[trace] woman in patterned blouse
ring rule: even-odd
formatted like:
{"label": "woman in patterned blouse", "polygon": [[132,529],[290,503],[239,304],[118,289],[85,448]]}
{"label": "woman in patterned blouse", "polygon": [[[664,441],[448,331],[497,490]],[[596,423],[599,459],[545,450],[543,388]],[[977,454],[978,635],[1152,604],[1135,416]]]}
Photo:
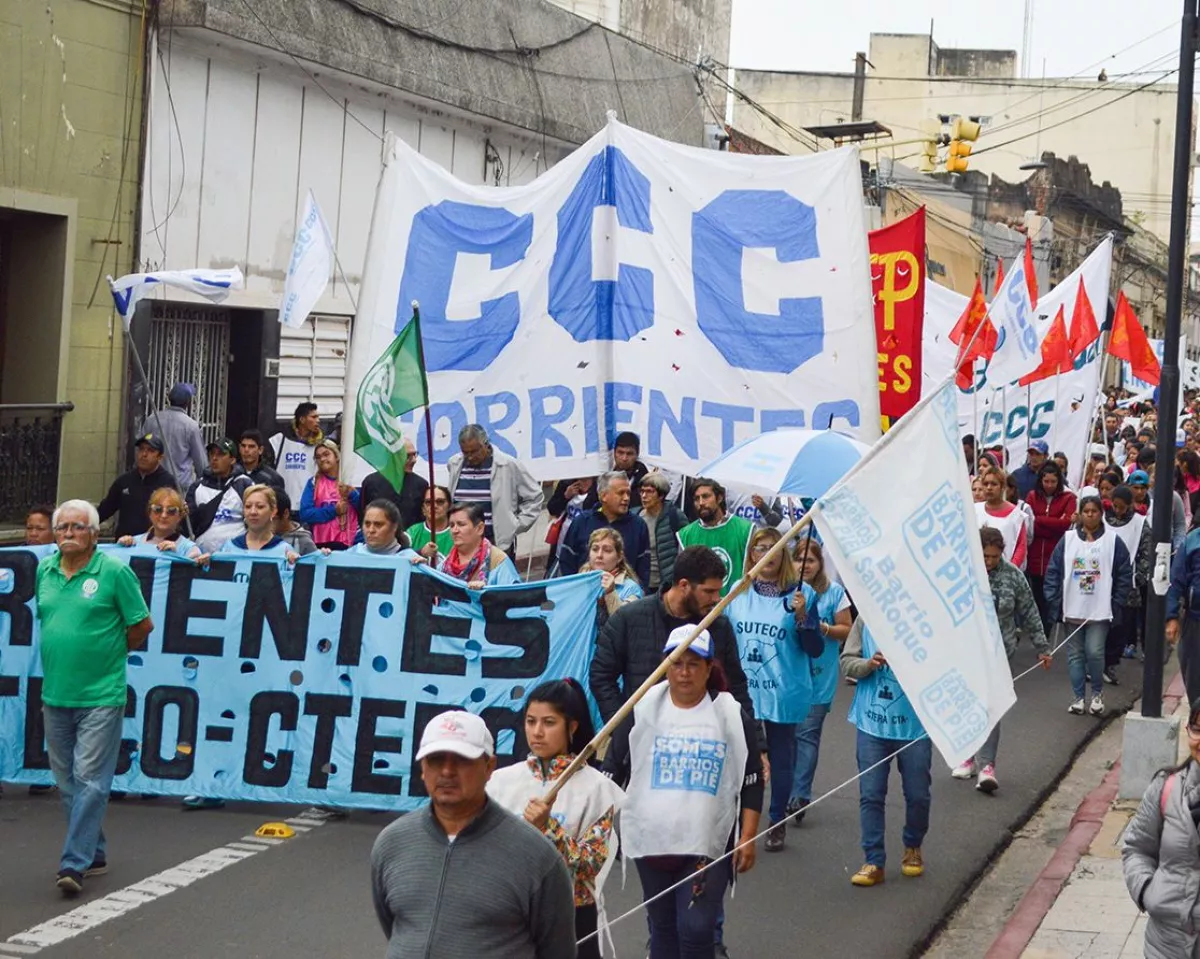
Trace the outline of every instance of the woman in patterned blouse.
{"label": "woman in patterned blouse", "polygon": [[578,959],[600,959],[599,940],[596,934],[602,902],[599,892],[616,852],[615,815],[624,796],[621,789],[595,769],[587,765],[573,776],[550,804],[540,799],[593,736],[593,727],[585,694],[576,679],[543,682],[530,693],[524,712],[524,734],[530,751],[527,759],[494,772],[487,786],[489,797],[545,834],[557,847],[574,879],[577,939],[589,938],[578,946]]}

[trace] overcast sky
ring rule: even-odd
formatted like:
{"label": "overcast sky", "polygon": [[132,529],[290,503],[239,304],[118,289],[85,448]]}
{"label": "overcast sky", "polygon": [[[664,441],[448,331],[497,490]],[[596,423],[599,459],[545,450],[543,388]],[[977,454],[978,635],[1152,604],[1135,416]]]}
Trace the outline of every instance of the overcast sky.
{"label": "overcast sky", "polygon": [[[944,47],[994,48],[1021,51],[1024,14],[1023,0],[986,4],[956,0],[734,0],[730,60],[733,67],[824,72],[853,72],[855,51],[869,52],[869,33],[928,33],[932,18],[934,41]],[[1119,73],[1148,70],[1160,73],[1176,65],[1182,4],[1168,0],[1035,0],[1030,75],[1041,76],[1043,57],[1047,77],[1097,75],[1103,66],[1112,80]]]}

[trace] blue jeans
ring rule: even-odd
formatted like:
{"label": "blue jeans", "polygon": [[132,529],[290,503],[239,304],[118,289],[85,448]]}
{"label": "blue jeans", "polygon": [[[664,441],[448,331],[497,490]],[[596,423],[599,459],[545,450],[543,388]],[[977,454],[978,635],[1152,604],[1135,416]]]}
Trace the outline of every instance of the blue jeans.
{"label": "blue jeans", "polygon": [[[1068,671],[1075,699],[1083,699],[1086,693],[1086,675],[1091,677],[1093,696],[1102,695],[1106,640],[1110,625],[1109,621],[1089,621],[1067,641]],[[1075,623],[1066,623],[1068,635],[1081,624]]]}
{"label": "blue jeans", "polygon": [[797,724],[786,724],[764,721],[771,778],[771,795],[769,813],[771,823],[777,823],[785,818],[794,773],[795,757],[795,743]]}
{"label": "blue jeans", "polygon": [[823,724],[831,708],[831,703],[812,705],[806,719],[796,726],[794,777],[791,792],[791,799],[811,800],[813,781],[818,760]]}
{"label": "blue jeans", "polygon": [[49,760],[67,815],[67,830],[60,861],[60,869],[72,869],[82,873],[95,861],[106,859],[105,842],[102,826],[120,748],[124,707],[61,708],[44,705],[43,710]]}
{"label": "blue jeans", "polygon": [[644,859],[635,860],[643,890],[643,898],[650,923],[650,959],[713,959],[715,952],[714,934],[717,917],[730,876],[730,860],[726,859],[705,871],[698,879],[703,884],[698,893],[693,883],[686,882],[670,893],[651,902],[652,898],[676,883],[695,874],[697,856],[679,857],[682,865],[660,868],[661,861],[652,865]]}
{"label": "blue jeans", "polygon": [[[865,863],[883,868],[886,861],[885,838],[885,807],[892,755],[906,746],[894,759],[900,773],[906,811],[903,839],[904,847],[920,848],[928,829],[930,820],[932,744],[928,737],[913,742],[880,738],[858,730],[856,749],[857,766],[860,773],[860,823]],[[863,772],[876,763],[881,763],[869,772]]]}

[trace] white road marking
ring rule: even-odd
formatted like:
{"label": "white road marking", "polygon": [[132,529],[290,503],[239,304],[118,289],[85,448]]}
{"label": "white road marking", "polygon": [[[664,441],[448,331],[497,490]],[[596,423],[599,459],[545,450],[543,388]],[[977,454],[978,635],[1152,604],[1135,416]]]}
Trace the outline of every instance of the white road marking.
{"label": "white road marking", "polygon": [[[10,936],[6,941],[0,942],[0,959],[17,959],[34,954],[47,947],[69,940],[110,920],[178,890],[261,852],[268,851],[271,845],[282,844],[283,840],[264,837],[247,836],[214,849],[94,900],[88,901],[63,914]],[[295,819],[287,820],[298,833],[307,832],[326,823],[330,817],[320,810],[310,809]]]}

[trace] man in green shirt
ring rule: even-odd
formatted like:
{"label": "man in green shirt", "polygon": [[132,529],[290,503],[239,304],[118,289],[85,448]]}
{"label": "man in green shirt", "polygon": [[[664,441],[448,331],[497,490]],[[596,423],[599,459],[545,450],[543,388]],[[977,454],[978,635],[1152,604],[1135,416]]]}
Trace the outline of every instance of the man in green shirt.
{"label": "man in green shirt", "polygon": [[721,591],[722,596],[726,595],[735,582],[742,577],[749,538],[755,528],[753,523],[739,516],[726,514],[726,497],[724,487],[717,481],[700,477],[693,485],[693,501],[699,519],[680,530],[678,537],[682,547],[705,546],[716,552],[725,564],[726,574]]}
{"label": "man in green shirt", "polygon": [[67,811],[67,830],[56,883],[65,896],[73,896],[81,892],[84,878],[108,871],[102,824],[119,753],[126,700],[126,660],[128,651],[141,646],[154,628],[136,576],[127,565],[97,550],[99,518],[96,508],[84,500],[67,500],[53,513],[52,526],[58,550],[40,560],[36,578],[37,613],[40,624],[39,645],[44,677],[42,691],[45,731],[50,763]]}
{"label": "man in green shirt", "polygon": [[432,564],[436,562],[437,556],[447,556],[453,547],[453,542],[450,534],[448,514],[451,503],[451,493],[445,485],[428,488],[423,499],[422,513],[425,521],[408,527],[406,531],[411,547]]}

